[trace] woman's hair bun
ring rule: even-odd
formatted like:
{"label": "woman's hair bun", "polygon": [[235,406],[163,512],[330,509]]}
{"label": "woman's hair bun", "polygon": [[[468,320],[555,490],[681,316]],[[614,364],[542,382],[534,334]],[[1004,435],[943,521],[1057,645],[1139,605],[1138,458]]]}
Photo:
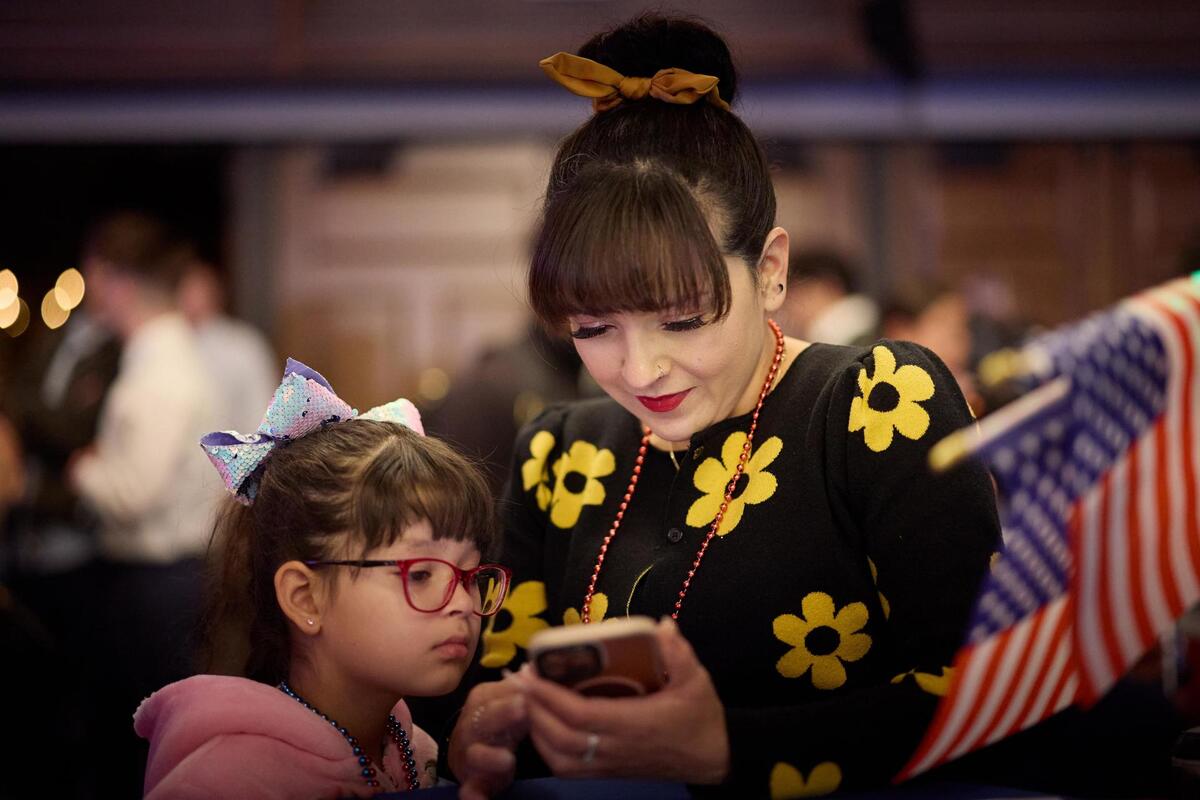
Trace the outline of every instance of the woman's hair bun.
{"label": "woman's hair bun", "polygon": [[719,78],[718,90],[722,99],[732,106],[737,92],[737,75],[728,47],[722,38],[707,25],[694,18],[668,17],[656,14],[645,14],[610,30],[593,36],[579,51],[578,55],[594,60],[628,77],[651,77],[661,69],[678,68],[698,74],[710,75]]}

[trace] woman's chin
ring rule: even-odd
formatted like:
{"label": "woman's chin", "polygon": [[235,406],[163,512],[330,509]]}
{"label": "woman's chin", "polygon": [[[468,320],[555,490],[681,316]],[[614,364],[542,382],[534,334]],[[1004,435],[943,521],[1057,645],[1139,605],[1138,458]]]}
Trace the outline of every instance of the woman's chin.
{"label": "woman's chin", "polygon": [[694,415],[681,407],[671,412],[665,413],[651,412],[635,399],[632,403],[623,404],[627,411],[634,415],[642,427],[647,428],[658,438],[669,442],[686,443],[690,441],[692,435],[701,428],[695,427]]}

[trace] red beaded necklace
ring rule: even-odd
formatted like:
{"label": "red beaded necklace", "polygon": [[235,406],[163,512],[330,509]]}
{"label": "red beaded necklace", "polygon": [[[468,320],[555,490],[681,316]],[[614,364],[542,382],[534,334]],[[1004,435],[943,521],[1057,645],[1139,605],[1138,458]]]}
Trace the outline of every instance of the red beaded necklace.
{"label": "red beaded necklace", "polygon": [[[702,560],[723,519],[739,479],[743,474],[750,454],[760,412],[764,401],[774,381],[784,354],[784,336],[780,328],[774,321],[769,319],[768,323],[775,337],[775,350],[772,363],[758,397],[745,443],[742,449],[736,470],[727,487],[717,514],[697,552],[680,590],[671,615],[672,619],[677,619],[684,599]],[[619,528],[625,512],[635,492],[651,437],[650,428],[643,428],[643,433],[632,474],[612,525],[602,543],[582,606],[582,623],[590,623],[590,607],[608,549]]]}

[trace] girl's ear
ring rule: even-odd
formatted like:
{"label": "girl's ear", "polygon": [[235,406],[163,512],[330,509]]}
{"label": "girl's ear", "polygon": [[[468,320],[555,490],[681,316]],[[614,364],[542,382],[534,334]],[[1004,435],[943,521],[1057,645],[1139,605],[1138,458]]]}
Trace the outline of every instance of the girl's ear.
{"label": "girl's ear", "polygon": [[786,293],[788,273],[788,262],[790,241],[788,233],[782,227],[775,227],[768,234],[758,266],[758,280],[760,292],[763,298],[764,310],[769,313],[776,311],[782,306]]}
{"label": "girl's ear", "polygon": [[314,635],[320,632],[322,612],[325,606],[326,592],[325,584],[312,569],[299,561],[289,561],[279,567],[274,576],[274,585],[277,602],[282,611],[302,635]]}

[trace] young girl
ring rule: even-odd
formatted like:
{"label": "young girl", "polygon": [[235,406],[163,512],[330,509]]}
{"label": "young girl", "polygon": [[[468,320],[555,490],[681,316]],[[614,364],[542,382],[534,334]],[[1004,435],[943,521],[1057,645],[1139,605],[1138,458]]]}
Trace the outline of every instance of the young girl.
{"label": "young girl", "polygon": [[413,724],[402,697],[443,695],[457,686],[475,651],[481,617],[497,613],[508,586],[508,570],[479,561],[494,539],[493,511],[488,489],[477,470],[443,443],[424,436],[415,407],[402,399],[360,416],[336,396],[323,376],[290,359],[282,382],[256,434],[214,433],[201,443],[235,497],[218,521],[214,542],[217,555],[208,612],[210,669],[244,676],[199,675],[165,687],[143,703],[135,715],[135,730],[151,743],[144,788],[149,798],[213,797],[276,798],[362,796],[433,785],[437,746]]}

